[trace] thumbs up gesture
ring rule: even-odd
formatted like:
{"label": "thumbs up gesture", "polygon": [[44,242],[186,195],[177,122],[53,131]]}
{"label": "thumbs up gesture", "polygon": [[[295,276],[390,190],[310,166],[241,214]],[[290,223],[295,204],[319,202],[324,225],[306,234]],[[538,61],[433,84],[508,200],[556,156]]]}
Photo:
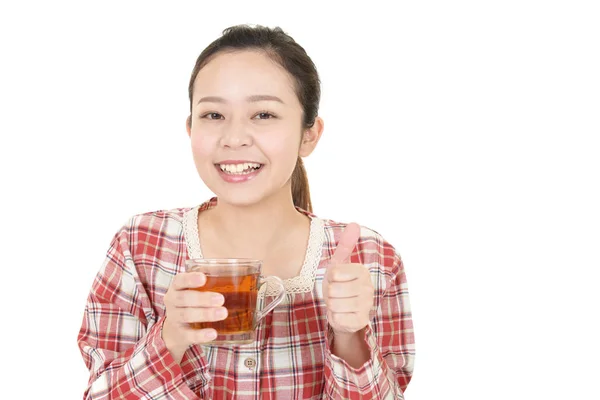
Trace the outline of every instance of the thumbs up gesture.
{"label": "thumbs up gesture", "polygon": [[368,269],[363,264],[349,263],[350,256],[360,237],[360,226],[353,223],[347,226],[342,234],[334,254],[331,259],[324,277],[322,288],[327,311],[327,319],[336,334],[346,334],[358,332],[369,324],[369,313],[373,303],[374,289]]}

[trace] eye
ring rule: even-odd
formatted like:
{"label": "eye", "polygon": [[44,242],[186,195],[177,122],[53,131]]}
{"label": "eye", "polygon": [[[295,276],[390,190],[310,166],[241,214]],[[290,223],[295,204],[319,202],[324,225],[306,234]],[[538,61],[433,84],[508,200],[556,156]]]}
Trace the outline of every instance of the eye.
{"label": "eye", "polygon": [[265,111],[258,113],[255,117],[255,118],[258,117],[260,118],[257,118],[263,120],[275,118],[275,115],[271,114],[270,112]]}
{"label": "eye", "polygon": [[223,116],[220,114],[216,112],[210,112],[201,116],[201,118],[205,118],[207,119],[214,120],[223,119]]}

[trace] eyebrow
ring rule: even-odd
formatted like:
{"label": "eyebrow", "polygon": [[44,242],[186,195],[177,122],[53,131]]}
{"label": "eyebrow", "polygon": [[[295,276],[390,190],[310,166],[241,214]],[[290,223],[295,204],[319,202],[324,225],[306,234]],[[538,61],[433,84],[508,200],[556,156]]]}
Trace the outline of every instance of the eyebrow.
{"label": "eyebrow", "polygon": [[[246,101],[250,102],[269,101],[275,101],[280,103],[285,104],[279,97],[271,95],[253,95],[246,97]],[[200,98],[197,104],[204,102],[227,103],[227,100],[221,97],[215,96],[209,96]]]}

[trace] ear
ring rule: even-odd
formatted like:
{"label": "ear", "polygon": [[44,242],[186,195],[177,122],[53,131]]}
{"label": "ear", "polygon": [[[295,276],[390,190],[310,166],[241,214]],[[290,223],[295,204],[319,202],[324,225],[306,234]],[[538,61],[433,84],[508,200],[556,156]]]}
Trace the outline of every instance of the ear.
{"label": "ear", "polygon": [[191,115],[186,118],[186,128],[188,135],[188,137],[191,137]]}
{"label": "ear", "polygon": [[313,152],[317,145],[321,137],[322,133],[324,129],[324,120],[320,117],[316,117],[315,122],[312,127],[304,131],[301,141],[300,146],[299,152],[299,156],[304,157],[308,156]]}

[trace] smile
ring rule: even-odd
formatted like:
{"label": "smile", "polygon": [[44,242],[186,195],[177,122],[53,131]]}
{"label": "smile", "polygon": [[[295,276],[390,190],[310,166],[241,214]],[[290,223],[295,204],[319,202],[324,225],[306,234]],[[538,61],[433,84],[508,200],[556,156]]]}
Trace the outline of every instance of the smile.
{"label": "smile", "polygon": [[250,174],[262,168],[263,164],[255,163],[239,163],[237,164],[217,164],[216,166],[221,169],[221,171],[229,175],[245,175]]}

